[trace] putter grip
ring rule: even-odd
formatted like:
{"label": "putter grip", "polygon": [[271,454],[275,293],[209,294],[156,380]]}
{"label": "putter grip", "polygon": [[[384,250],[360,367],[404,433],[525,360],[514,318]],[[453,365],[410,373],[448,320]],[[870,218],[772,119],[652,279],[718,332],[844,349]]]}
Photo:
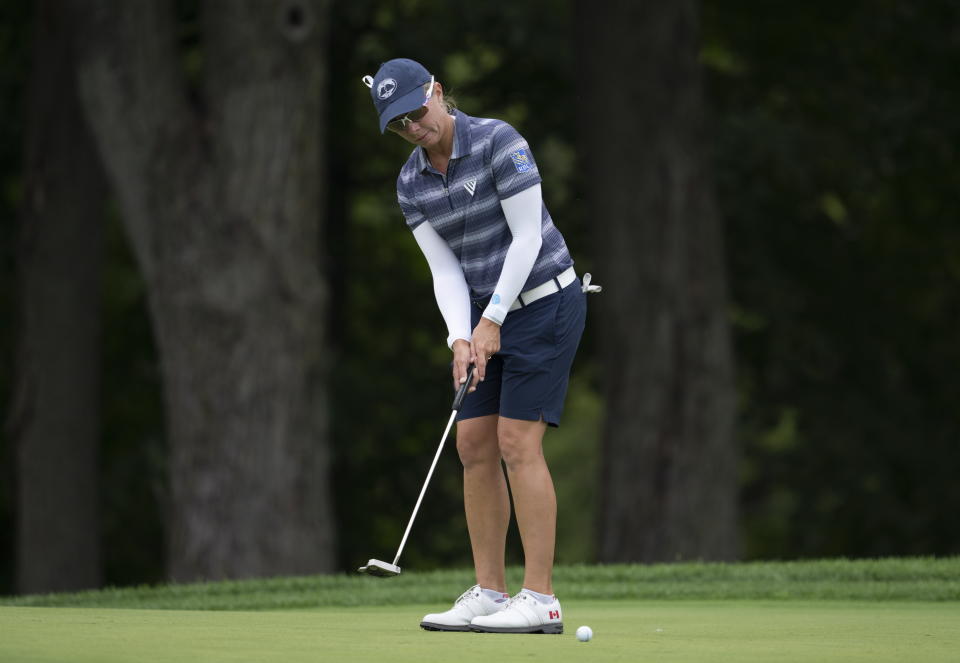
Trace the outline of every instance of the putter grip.
{"label": "putter grip", "polygon": [[452,410],[459,411],[466,395],[467,391],[470,386],[475,366],[473,364],[469,365],[465,382],[459,387],[452,405]]}

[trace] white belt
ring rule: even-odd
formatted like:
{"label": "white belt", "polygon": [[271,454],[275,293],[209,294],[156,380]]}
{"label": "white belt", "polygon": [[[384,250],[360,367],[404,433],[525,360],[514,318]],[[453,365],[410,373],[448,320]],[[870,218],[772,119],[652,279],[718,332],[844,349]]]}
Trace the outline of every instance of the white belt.
{"label": "white belt", "polygon": [[514,311],[532,303],[542,298],[557,292],[566,287],[575,281],[577,277],[574,267],[572,266],[556,277],[537,286],[521,293],[511,306],[508,311]]}

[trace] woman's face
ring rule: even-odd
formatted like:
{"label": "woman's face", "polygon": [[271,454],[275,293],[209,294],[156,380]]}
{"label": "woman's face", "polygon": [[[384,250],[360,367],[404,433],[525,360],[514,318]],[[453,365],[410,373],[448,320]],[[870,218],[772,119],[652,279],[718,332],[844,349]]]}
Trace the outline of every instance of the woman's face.
{"label": "woman's face", "polygon": [[443,103],[442,88],[440,83],[434,82],[435,88],[426,106],[427,112],[418,121],[406,123],[405,128],[399,130],[389,129],[411,143],[428,149],[438,145],[449,129],[450,117]]}

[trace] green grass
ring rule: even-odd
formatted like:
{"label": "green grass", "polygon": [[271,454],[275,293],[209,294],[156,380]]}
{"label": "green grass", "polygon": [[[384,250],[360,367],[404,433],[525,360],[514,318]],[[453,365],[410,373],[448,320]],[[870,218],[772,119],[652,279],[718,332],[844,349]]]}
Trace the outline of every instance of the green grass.
{"label": "green grass", "polygon": [[[423,614],[445,608],[473,579],[470,571],[405,572],[398,578],[382,579],[352,574],[115,589],[83,593],[0,598],[0,662],[224,662],[245,661],[393,663],[454,660],[459,663],[536,659],[557,663],[591,661],[830,662],[957,661],[960,648],[960,557],[719,564],[696,563],[558,567],[554,578],[562,602],[567,633],[558,637],[424,632],[417,625]],[[579,644],[573,634],[580,624],[589,624],[595,631],[594,641]],[[511,590],[519,588],[520,570],[512,567],[508,573]]]}
{"label": "green grass", "polygon": [[[919,601],[960,601],[960,557],[946,558],[905,558],[870,560],[830,560],[797,562],[711,563],[685,563],[649,565],[559,566],[555,573],[555,589],[562,600],[717,599]],[[0,605],[21,606],[141,608],[192,610],[271,610],[317,608],[327,606],[370,606],[447,603],[474,582],[471,570],[421,572],[409,569],[397,578],[374,578],[357,574],[284,578],[114,589],[79,593],[0,598]],[[510,568],[508,574],[510,590],[518,590],[522,577],[520,569]]]}
{"label": "green grass", "polygon": [[[0,661],[100,663],[135,661],[141,663],[246,661],[291,663],[325,661],[365,663],[442,661],[473,662],[536,660],[554,663],[622,661],[698,661],[723,662],[861,661],[873,663],[911,660],[929,663],[956,661],[960,645],[960,605],[953,603],[758,601],[624,601],[569,601],[564,604],[567,633],[559,636],[496,635],[424,632],[416,626],[422,614],[438,606],[424,605],[246,612],[44,608],[0,608]],[[578,624],[589,624],[596,634],[591,642],[579,643],[572,634]]]}

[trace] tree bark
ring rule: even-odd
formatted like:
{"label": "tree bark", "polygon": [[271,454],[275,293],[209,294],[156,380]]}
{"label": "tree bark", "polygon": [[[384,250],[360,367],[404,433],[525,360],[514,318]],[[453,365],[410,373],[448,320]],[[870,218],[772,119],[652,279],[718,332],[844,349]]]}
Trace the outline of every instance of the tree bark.
{"label": "tree bark", "polygon": [[53,0],[38,2],[33,66],[28,101],[29,116],[25,152],[25,185],[18,250],[19,316],[16,387],[9,423],[17,458],[16,551],[16,590],[22,594],[98,588],[102,579],[98,495],[98,454],[100,431],[100,361],[103,231],[107,185],[93,141],[82,114],[74,78],[71,26]]}
{"label": "tree bark", "polygon": [[321,572],[333,569],[334,535],[328,483],[328,454],[323,323],[327,298],[319,265],[320,153],[326,3],[320,0],[289,0],[277,3],[221,0],[203,3],[202,81],[192,98],[178,60],[171,3],[158,0],[78,2],[84,48],[79,61],[81,91],[145,277],[162,366],[167,425],[171,449],[168,566],[172,580]]}
{"label": "tree bark", "polygon": [[604,561],[652,561],[699,558],[724,560],[737,556],[737,451],[732,432],[735,405],[721,225],[715,203],[704,124],[701,74],[698,59],[698,4],[692,0],[636,3],[579,3],[579,24],[583,32],[580,82],[585,86],[580,112],[586,186],[596,230],[605,286],[601,310],[607,412],[603,443],[601,511],[599,515],[599,557]]}

